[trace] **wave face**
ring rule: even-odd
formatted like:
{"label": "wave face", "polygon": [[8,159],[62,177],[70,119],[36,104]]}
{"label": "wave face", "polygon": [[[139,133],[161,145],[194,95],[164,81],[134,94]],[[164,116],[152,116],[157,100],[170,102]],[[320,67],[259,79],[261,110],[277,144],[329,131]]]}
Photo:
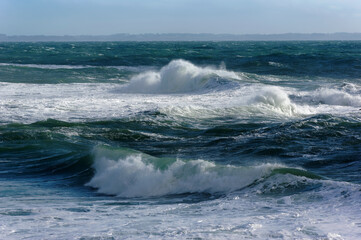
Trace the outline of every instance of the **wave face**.
{"label": "wave face", "polygon": [[43,43],[0,43],[0,239],[124,239],[128,238],[193,239],[361,239],[360,209],[361,195],[361,81],[361,42],[336,42],[145,42]]}

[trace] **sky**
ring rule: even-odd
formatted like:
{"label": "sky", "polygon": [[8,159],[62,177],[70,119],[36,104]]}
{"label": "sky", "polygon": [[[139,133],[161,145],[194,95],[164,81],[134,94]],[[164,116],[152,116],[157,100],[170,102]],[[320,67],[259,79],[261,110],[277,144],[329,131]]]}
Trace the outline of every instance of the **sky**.
{"label": "sky", "polygon": [[361,0],[0,0],[0,33],[11,35],[106,35],[120,33],[138,34],[143,33],[202,33],[257,34],[308,33],[361,32]]}

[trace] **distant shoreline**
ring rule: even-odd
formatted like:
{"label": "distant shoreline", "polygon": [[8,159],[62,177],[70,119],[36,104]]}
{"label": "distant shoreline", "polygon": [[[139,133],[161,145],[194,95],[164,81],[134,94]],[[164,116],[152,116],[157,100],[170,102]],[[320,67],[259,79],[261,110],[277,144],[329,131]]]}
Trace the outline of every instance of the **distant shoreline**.
{"label": "distant shoreline", "polygon": [[118,41],[197,41],[357,41],[361,40],[361,33],[312,33],[308,34],[298,33],[270,34],[244,34],[240,35],[234,34],[189,34],[185,33],[179,34],[175,33],[163,34],[130,34],[120,33],[122,34],[104,35],[66,35],[62,36],[50,35],[12,35],[0,34],[0,42],[87,42]]}

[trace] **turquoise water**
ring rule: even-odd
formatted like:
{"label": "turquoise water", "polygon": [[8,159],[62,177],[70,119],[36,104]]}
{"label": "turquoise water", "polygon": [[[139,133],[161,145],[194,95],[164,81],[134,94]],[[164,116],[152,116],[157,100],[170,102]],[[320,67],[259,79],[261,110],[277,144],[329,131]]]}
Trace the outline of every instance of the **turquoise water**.
{"label": "turquoise water", "polygon": [[142,239],[146,238],[259,239],[361,239],[361,42],[336,42],[182,42],[26,43],[0,43],[0,239]]}

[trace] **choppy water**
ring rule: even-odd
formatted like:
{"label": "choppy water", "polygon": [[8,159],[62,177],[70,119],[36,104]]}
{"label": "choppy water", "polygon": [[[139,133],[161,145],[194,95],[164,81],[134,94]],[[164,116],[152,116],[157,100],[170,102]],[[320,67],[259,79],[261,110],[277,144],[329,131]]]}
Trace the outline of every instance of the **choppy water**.
{"label": "choppy water", "polygon": [[361,239],[361,42],[219,42],[107,43],[0,43],[0,239],[166,239],[170,238],[239,239]]}

